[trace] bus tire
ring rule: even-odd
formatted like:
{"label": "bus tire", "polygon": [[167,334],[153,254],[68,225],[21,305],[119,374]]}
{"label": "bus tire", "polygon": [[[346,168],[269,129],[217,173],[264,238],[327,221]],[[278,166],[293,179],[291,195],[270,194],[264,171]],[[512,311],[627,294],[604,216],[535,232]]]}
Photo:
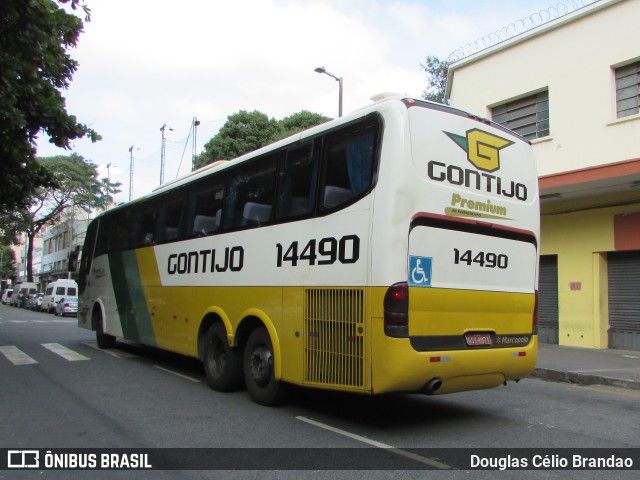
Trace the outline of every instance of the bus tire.
{"label": "bus tire", "polygon": [[242,356],[238,349],[230,347],[228,342],[226,330],[223,323],[219,322],[212,325],[207,331],[203,340],[203,364],[208,385],[214,390],[223,392],[235,390],[241,387],[243,379],[242,370]]}
{"label": "bus tire", "polygon": [[98,312],[94,312],[95,321],[96,341],[99,348],[104,349],[110,349],[114,347],[116,340],[114,336],[104,333],[102,314]]}
{"label": "bus tire", "polygon": [[271,406],[279,404],[285,401],[289,392],[289,387],[286,383],[275,380],[274,369],[274,362],[273,349],[270,337],[266,329],[262,328],[257,328],[250,333],[244,352],[243,366],[245,382],[247,389],[252,400],[260,405]]}

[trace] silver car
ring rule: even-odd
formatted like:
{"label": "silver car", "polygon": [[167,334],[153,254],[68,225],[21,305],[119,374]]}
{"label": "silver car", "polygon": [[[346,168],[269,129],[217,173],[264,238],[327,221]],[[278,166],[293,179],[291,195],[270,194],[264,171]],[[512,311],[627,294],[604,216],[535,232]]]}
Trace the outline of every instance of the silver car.
{"label": "silver car", "polygon": [[78,299],[77,295],[72,297],[62,297],[55,305],[55,315],[60,316],[77,316],[78,304]]}

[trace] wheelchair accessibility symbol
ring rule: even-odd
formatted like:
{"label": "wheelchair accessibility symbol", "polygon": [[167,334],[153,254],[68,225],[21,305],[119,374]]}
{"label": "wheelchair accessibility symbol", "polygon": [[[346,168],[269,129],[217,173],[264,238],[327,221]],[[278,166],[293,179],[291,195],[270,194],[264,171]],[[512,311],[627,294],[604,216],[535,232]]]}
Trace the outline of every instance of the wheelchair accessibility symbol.
{"label": "wheelchair accessibility symbol", "polygon": [[409,261],[409,285],[412,286],[431,287],[432,260],[432,257],[428,257],[410,256]]}

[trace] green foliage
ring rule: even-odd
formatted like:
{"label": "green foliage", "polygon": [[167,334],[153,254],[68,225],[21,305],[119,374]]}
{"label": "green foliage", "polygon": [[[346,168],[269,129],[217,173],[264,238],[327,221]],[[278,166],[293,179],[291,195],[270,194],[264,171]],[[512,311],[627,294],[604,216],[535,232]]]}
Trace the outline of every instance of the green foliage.
{"label": "green foliage", "polygon": [[105,210],[114,204],[114,195],[115,195],[121,192],[120,188],[123,184],[120,182],[115,182],[111,181],[107,178],[103,178],[94,186],[93,197],[91,204],[91,207],[99,210]]}
{"label": "green foliage", "polygon": [[446,97],[446,87],[449,64],[446,60],[442,60],[435,56],[429,55],[426,59],[426,64],[421,64],[421,68],[428,74],[428,88],[422,93],[422,97],[427,100],[445,104],[449,103]]}
{"label": "green foliage", "polygon": [[69,149],[71,140],[89,135],[93,142],[100,139],[97,133],[85,125],[78,123],[76,117],[67,113],[61,90],[68,88],[78,64],[66,51],[76,46],[78,37],[83,28],[83,20],[61,8],[62,4],[69,4],[73,9],[82,8],[85,14],[85,21],[89,21],[89,9],[78,0],[1,0],[0,5],[0,92],[0,175],[0,209],[26,206],[30,197],[38,187],[56,187],[55,180],[50,177],[47,170],[36,159],[36,139],[41,132],[45,132],[56,146]]}
{"label": "green foliage", "polygon": [[0,264],[0,279],[9,279],[15,277],[15,271],[16,261],[15,252],[11,249],[9,245],[0,245],[0,249],[2,253],[0,256],[2,260]]}
{"label": "green foliage", "polygon": [[282,125],[284,132],[283,138],[294,134],[331,120],[330,118],[320,114],[303,110],[281,120],[280,123]]}
{"label": "green foliage", "polygon": [[87,210],[93,207],[97,198],[106,194],[100,190],[101,185],[97,178],[97,166],[85,160],[82,156],[75,154],[67,156],[59,156],[37,159],[38,165],[55,184],[55,188],[39,187],[29,199],[25,208],[6,209],[0,212],[0,226],[3,235],[9,238],[14,238],[20,233],[24,233],[28,239],[27,246],[27,275],[28,281],[32,281],[32,262],[33,240],[37,232],[46,225],[51,225],[58,221],[63,213],[72,206]]}
{"label": "green foliage", "polygon": [[259,111],[249,112],[242,110],[237,113],[230,115],[220,130],[205,146],[205,150],[195,158],[194,164],[196,168],[200,167],[218,160],[225,160],[232,159],[276,141],[329,120],[329,118],[322,115],[306,111],[302,111],[278,121]]}

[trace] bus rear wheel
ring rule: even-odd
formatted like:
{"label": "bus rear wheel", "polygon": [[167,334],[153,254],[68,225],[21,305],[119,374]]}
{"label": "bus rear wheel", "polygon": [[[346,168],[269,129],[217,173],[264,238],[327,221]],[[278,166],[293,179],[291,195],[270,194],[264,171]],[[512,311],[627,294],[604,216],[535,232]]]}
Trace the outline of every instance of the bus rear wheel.
{"label": "bus rear wheel", "polygon": [[252,400],[260,405],[270,406],[279,404],[286,400],[289,392],[289,386],[285,383],[275,379],[273,348],[268,332],[263,328],[257,328],[250,334],[245,347],[243,366],[246,386]]}
{"label": "bus rear wheel", "polygon": [[205,335],[203,343],[203,363],[207,382],[211,388],[217,391],[231,391],[239,388],[242,384],[242,362],[241,355],[237,349],[229,346],[226,329],[222,323],[216,323],[210,327]]}

